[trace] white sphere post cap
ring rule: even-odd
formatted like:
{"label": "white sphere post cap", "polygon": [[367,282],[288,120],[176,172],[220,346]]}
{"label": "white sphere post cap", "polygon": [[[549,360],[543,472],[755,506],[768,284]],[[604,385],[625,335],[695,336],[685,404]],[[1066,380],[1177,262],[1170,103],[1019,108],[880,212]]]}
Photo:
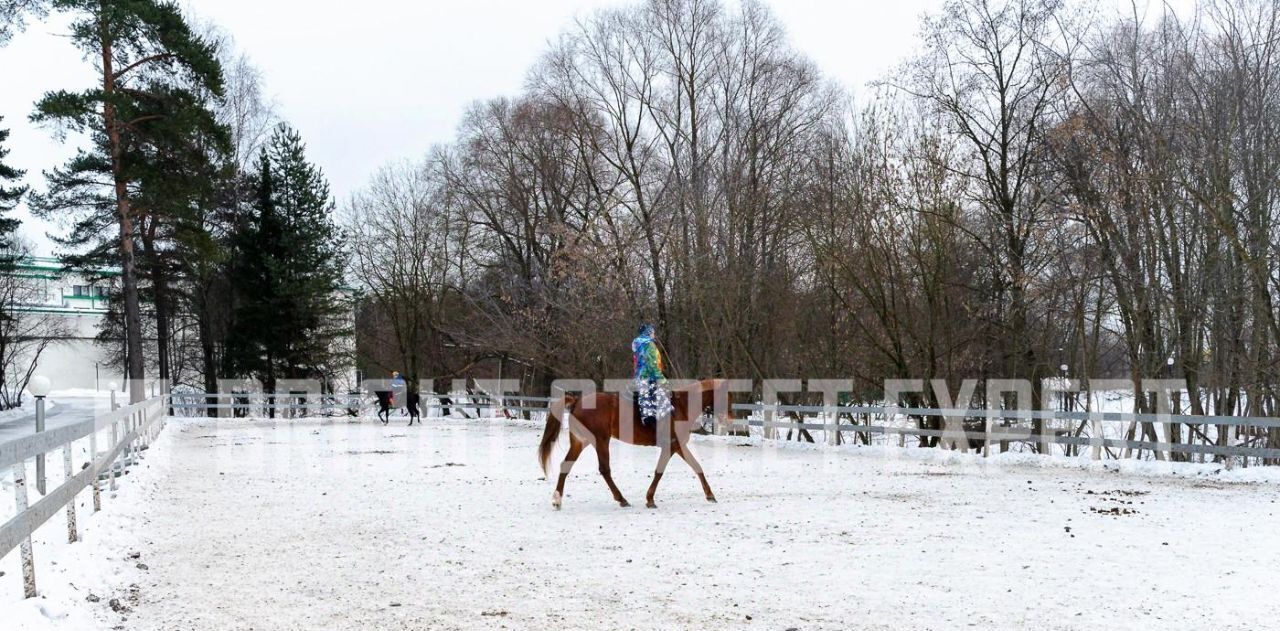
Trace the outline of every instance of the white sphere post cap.
{"label": "white sphere post cap", "polygon": [[47,396],[51,389],[52,385],[50,379],[42,375],[38,375],[31,378],[28,384],[28,389],[31,394],[36,397],[42,397]]}
{"label": "white sphere post cap", "polygon": [[1060,366],[1060,370],[1063,372],[1067,372],[1069,368],[1067,364],[1063,364],[1061,365]]}

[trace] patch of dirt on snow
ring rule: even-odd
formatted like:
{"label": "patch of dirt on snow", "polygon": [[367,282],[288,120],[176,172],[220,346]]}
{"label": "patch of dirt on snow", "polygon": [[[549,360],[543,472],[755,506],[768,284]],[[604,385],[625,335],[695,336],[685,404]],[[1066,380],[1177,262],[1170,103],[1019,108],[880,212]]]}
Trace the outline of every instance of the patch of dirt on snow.
{"label": "patch of dirt on snow", "polygon": [[1115,516],[1123,516],[1138,515],[1138,510],[1127,508],[1117,506],[1115,507],[1107,508],[1089,507],[1090,512],[1100,515]]}
{"label": "patch of dirt on snow", "polygon": [[920,494],[911,492],[889,492],[881,493],[877,492],[875,493],[869,493],[868,496],[875,499],[885,500],[897,502],[902,502],[915,501],[919,499]]}
{"label": "patch of dirt on snow", "polygon": [[[108,607],[116,613],[125,614],[132,612],[133,608],[137,607],[141,601],[141,589],[136,583],[129,585],[128,589],[119,597],[113,597],[108,600]],[[90,602],[99,602],[100,599],[89,601]]]}
{"label": "patch of dirt on snow", "polygon": [[901,475],[915,477],[954,477],[963,475],[963,473],[951,471],[925,471],[921,472],[898,473],[894,475]]}
{"label": "patch of dirt on snow", "polygon": [[[1097,492],[1092,490],[1085,491],[1084,495],[1093,497],[1102,502],[1103,506],[1090,506],[1088,510],[1094,514],[1110,516],[1125,516],[1136,515],[1140,512],[1135,508],[1129,508],[1135,505],[1135,500],[1127,498],[1136,498],[1149,495],[1151,491],[1129,490],[1118,489],[1114,490]],[[1137,501],[1138,504],[1145,504],[1145,501]]]}

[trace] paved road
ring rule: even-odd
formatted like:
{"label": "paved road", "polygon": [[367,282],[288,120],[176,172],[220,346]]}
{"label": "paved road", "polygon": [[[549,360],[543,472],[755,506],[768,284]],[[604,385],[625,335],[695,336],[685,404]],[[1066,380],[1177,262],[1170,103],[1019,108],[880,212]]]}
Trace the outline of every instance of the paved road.
{"label": "paved road", "polygon": [[[110,403],[106,398],[87,397],[50,397],[47,402],[46,429],[50,429],[79,422],[93,418],[96,413],[106,412]],[[34,412],[20,417],[0,421],[0,443],[31,434],[35,429]]]}

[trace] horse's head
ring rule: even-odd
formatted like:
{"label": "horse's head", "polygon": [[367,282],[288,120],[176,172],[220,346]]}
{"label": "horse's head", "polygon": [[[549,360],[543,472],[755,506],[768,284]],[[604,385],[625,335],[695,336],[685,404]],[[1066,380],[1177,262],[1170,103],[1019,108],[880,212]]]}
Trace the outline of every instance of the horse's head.
{"label": "horse's head", "polygon": [[726,427],[732,423],[732,393],[729,389],[729,380],[713,378],[703,379],[690,388],[691,404],[696,400],[698,411],[690,410],[689,418],[693,420],[703,415],[710,415],[718,427]]}

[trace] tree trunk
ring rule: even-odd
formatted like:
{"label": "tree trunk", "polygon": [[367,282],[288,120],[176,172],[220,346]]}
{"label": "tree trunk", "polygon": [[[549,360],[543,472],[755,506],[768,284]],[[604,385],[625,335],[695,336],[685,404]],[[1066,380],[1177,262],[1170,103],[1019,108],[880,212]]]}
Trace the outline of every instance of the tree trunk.
{"label": "tree trunk", "polygon": [[[204,305],[204,313],[197,314],[198,332],[200,339],[204,387],[206,395],[206,403],[216,403],[216,398],[210,399],[209,395],[217,392],[218,385],[214,342],[212,338],[212,328],[209,322],[210,315],[207,310],[207,301],[202,301]],[[207,416],[214,417],[218,416],[215,408],[209,408]]]}
{"label": "tree trunk", "polygon": [[120,255],[122,287],[125,306],[126,332],[127,374],[131,403],[145,399],[144,370],[141,333],[141,320],[134,250],[134,220],[128,196],[128,184],[123,171],[123,147],[120,127],[111,98],[115,91],[115,81],[113,63],[113,43],[105,16],[99,20],[99,32],[102,43],[102,70],[104,95],[103,116],[104,128],[108,139],[112,174],[120,235],[119,251]]}

